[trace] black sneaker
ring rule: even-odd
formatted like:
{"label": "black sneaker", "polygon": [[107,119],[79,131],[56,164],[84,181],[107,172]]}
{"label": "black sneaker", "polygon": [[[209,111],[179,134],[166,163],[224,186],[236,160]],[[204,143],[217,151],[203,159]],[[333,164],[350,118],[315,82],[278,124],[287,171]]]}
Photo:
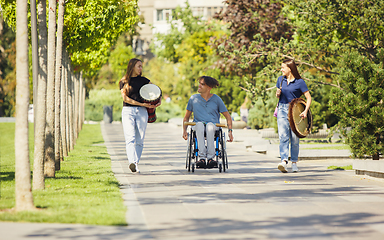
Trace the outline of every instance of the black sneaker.
{"label": "black sneaker", "polygon": [[196,168],[205,168],[206,166],[206,164],[205,159],[200,159],[196,164]]}
{"label": "black sneaker", "polygon": [[217,166],[217,161],[213,160],[214,159],[209,159],[208,162],[208,168],[217,168],[218,164]]}

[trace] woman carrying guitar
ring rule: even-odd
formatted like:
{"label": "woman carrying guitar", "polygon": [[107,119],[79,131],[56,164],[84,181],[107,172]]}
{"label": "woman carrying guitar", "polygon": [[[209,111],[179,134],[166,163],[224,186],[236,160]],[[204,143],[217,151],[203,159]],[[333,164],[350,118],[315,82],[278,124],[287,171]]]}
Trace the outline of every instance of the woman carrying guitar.
{"label": "woman carrying guitar", "polygon": [[142,86],[146,84],[151,83],[150,80],[142,76],[142,60],[134,58],[129,61],[125,76],[120,80],[119,84],[123,100],[122,121],[126,146],[126,152],[129,163],[129,167],[132,172],[139,172],[138,164],[142,154],[145,134],[148,118],[147,108],[155,108],[162,104],[160,100],[155,106],[149,103],[145,103],[141,97],[139,91]]}

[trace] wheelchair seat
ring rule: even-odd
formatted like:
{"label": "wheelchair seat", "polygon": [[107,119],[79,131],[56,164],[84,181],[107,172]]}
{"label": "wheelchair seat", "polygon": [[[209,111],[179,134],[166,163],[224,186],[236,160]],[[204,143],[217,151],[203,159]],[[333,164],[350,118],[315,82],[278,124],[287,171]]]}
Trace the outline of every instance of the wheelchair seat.
{"label": "wheelchair seat", "polygon": [[[228,162],[226,150],[226,138],[225,134],[221,128],[226,126],[222,124],[217,124],[215,125],[220,128],[216,130],[214,135],[215,147],[215,158],[219,172],[225,172],[228,168]],[[194,172],[196,165],[199,160],[197,139],[195,130],[190,126],[188,134],[188,145],[186,161],[186,167],[189,173],[190,171]],[[192,122],[185,125],[194,125]]]}

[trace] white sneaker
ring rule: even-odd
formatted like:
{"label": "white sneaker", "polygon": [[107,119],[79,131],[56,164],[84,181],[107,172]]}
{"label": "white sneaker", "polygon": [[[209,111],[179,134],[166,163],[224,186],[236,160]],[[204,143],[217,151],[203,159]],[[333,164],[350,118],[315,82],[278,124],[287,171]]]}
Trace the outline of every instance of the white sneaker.
{"label": "white sneaker", "polygon": [[292,171],[294,172],[298,172],[299,171],[296,163],[292,163]]}
{"label": "white sneaker", "polygon": [[282,162],[278,164],[278,168],[281,172],[285,173],[289,172],[287,171],[288,163],[288,162],[284,160]]}
{"label": "white sneaker", "polygon": [[136,167],[137,167],[135,163],[130,163],[129,167],[132,172],[136,172]]}
{"label": "white sneaker", "polygon": [[140,173],[140,171],[138,167],[138,163],[135,163],[136,171],[138,173]]}

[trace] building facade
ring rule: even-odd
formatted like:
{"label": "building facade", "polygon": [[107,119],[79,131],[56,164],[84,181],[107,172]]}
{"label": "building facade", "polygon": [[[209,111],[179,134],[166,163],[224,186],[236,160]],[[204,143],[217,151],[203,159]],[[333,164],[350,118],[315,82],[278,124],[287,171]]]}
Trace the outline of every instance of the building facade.
{"label": "building facade", "polygon": [[[152,53],[150,52],[149,47],[156,33],[167,33],[170,29],[170,25],[168,21],[172,19],[172,12],[177,6],[186,7],[186,0],[138,0],[138,4],[140,11],[139,13],[143,22],[139,24],[139,35],[134,40],[133,48],[137,54],[149,59],[153,57]],[[211,19],[215,13],[219,11],[225,7],[223,0],[187,0],[190,6],[194,16],[198,16],[205,20]]]}

